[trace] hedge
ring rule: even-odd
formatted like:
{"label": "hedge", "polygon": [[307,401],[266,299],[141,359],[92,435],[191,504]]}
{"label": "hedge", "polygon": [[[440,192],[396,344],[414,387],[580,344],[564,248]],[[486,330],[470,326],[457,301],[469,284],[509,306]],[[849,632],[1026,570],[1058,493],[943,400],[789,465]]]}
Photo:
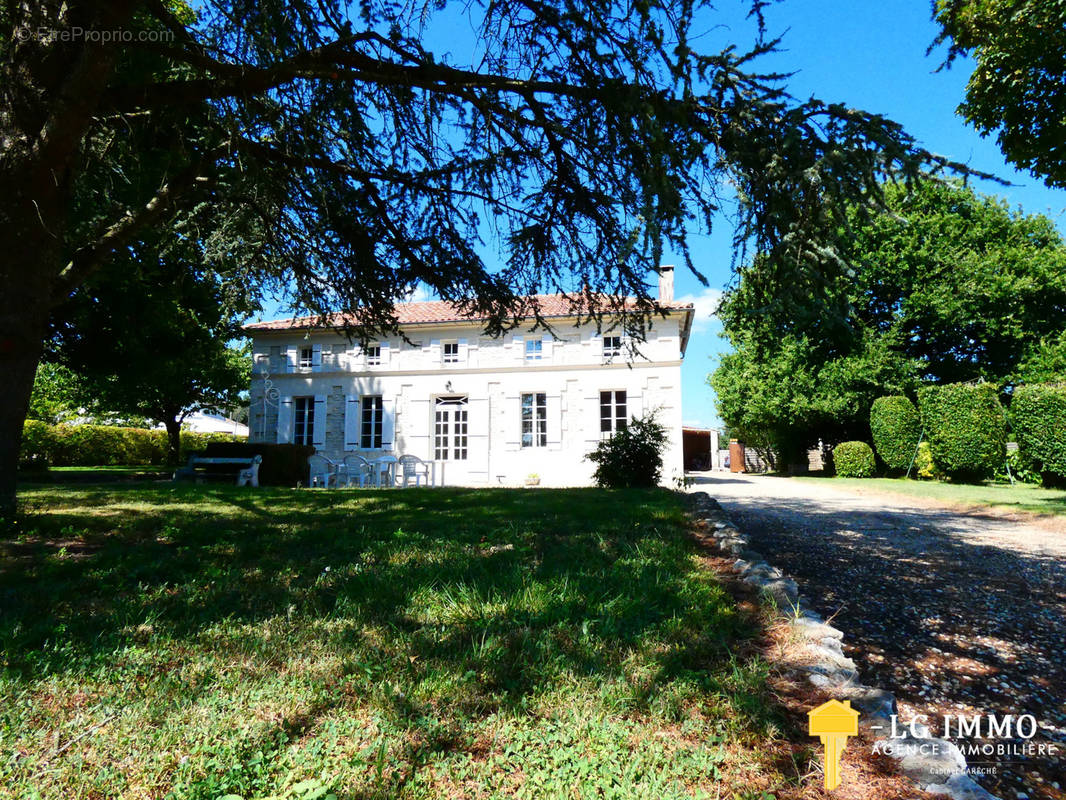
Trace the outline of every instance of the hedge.
{"label": "hedge", "polygon": [[[24,425],[19,461],[22,466],[122,466],[165,465],[168,443],[166,431],[99,425],[53,425],[28,419]],[[185,460],[190,452],[202,451],[212,442],[231,442],[235,439],[229,434],[182,431],[181,436],[181,459]]]}
{"label": "hedge", "polygon": [[997,389],[991,383],[979,384],[953,384],[925,387],[918,392],[920,414],[933,459],[945,474],[956,480],[979,480],[990,476],[1005,463],[1007,423],[1005,413],[999,401]]}
{"label": "hedge", "polygon": [[866,442],[858,441],[846,441],[836,446],[833,451],[834,466],[837,476],[851,478],[865,478],[872,477],[876,471],[876,463],[873,450]]}
{"label": "hedge", "polygon": [[1010,414],[1013,430],[1018,443],[1022,462],[1030,464],[1040,473],[1042,482],[1047,486],[1066,486],[1066,385],[1060,384],[1019,385],[1013,392]]}
{"label": "hedge", "polygon": [[911,400],[904,396],[887,396],[876,399],[871,407],[870,424],[873,442],[877,453],[886,466],[893,470],[906,470],[910,465],[921,437],[921,421],[917,410]]}

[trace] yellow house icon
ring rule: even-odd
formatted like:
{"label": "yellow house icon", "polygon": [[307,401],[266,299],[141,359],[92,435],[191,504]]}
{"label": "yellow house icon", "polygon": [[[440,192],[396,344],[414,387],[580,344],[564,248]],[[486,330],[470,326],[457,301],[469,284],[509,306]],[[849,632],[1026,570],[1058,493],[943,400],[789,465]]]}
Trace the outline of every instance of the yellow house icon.
{"label": "yellow house icon", "polygon": [[858,735],[858,711],[851,708],[850,701],[839,701],[834,699],[826,702],[808,712],[809,722],[809,734],[820,738],[825,748],[824,759],[824,785],[826,790],[833,790],[840,784],[839,771],[839,761],[849,736]]}

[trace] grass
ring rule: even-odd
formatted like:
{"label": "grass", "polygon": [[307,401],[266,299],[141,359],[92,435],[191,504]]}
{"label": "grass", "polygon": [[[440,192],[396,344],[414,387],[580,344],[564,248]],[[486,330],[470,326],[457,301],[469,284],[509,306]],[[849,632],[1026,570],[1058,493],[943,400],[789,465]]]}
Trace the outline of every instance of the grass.
{"label": "grass", "polygon": [[1066,491],[1041,488],[1037,485],[1018,483],[1013,486],[1009,484],[988,482],[981,484],[966,484],[886,478],[861,479],[832,477],[796,476],[795,480],[828,483],[834,487],[851,490],[888,492],[932,500],[957,506],[970,507],[999,508],[1048,515],[1066,515]]}
{"label": "grass", "polygon": [[698,560],[677,495],[666,491],[516,490],[295,491],[142,484],[23,488],[21,529],[0,548],[0,788],[18,798],[312,798],[547,797],[764,798],[799,779],[780,770],[780,718],[766,686],[768,666],[755,652],[756,626]]}

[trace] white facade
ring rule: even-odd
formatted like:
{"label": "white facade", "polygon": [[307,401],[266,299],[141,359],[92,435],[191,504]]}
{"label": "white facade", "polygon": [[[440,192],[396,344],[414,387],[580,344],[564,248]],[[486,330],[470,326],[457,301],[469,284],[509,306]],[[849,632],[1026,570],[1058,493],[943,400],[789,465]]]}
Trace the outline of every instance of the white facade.
{"label": "white facade", "polygon": [[645,342],[628,343],[613,333],[598,334],[593,326],[576,326],[573,319],[551,320],[554,333],[515,331],[496,339],[484,336],[480,322],[401,322],[404,337],[386,338],[364,350],[334,331],[269,323],[250,326],[254,357],[250,429],[251,441],[308,443],[334,460],[352,452],[372,458],[384,453],[411,454],[433,464],[437,485],[516,486],[537,475],[542,486],[589,486],[594,465],[583,457],[620,422],[653,410],[670,433],[670,446],[665,456],[663,480],[667,484],[682,475],[681,364],[693,313],[682,306],[663,319],[656,318]]}

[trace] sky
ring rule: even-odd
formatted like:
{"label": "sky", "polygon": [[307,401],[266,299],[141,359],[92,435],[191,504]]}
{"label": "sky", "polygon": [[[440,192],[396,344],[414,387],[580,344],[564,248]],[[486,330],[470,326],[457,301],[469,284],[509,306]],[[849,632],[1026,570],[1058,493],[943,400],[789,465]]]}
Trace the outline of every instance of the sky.
{"label": "sky", "polygon": [[[1066,233],[1066,191],[1045,188],[1041,181],[1008,166],[993,138],[983,139],[954,113],[964,94],[972,63],[959,60],[948,70],[937,70],[943,59],[944,47],[927,57],[926,52],[939,30],[931,20],[929,0],[883,0],[875,2],[848,0],[783,0],[767,10],[768,33],[783,36],[782,51],[761,62],[765,67],[796,73],[786,84],[791,94],[802,99],[812,96],[886,115],[896,121],[929,150],[1010,181],[1011,187],[980,180],[973,185],[980,191],[1001,196],[1027,213],[1045,213]],[[719,355],[729,347],[719,335],[722,327],[711,316],[718,298],[731,281],[732,248],[725,225],[712,237],[695,237],[691,243],[694,261],[711,285],[703,288],[693,276],[678,271],[676,296],[696,303],[695,329],[683,364],[683,417],[686,424],[709,427],[720,426],[714,407],[714,394],[705,382]],[[741,13],[728,32],[746,34]],[[725,13],[731,4],[720,3],[720,10]]]}
{"label": "sky", "polygon": [[[993,138],[983,139],[954,112],[963,97],[972,64],[961,58],[949,69],[939,70],[945,49],[926,55],[939,30],[930,18],[930,0],[780,0],[765,11],[769,36],[782,36],[781,51],[756,62],[761,70],[796,73],[786,82],[790,93],[801,100],[811,96],[882,114],[902,124],[927,149],[1011,182],[1010,186],[978,181],[973,184],[980,191],[998,195],[1028,213],[1045,213],[1066,233],[1066,191],[1047,189],[1041,181],[1008,166]],[[723,218],[711,236],[695,235],[689,240],[694,263],[710,284],[706,287],[684,269],[681,256],[667,252],[663,263],[679,265],[675,278],[675,299],[692,301],[696,309],[692,334],[682,369],[683,420],[688,425],[717,428],[721,424],[714,407],[714,396],[705,379],[728,346],[712,313],[732,278],[733,257],[729,222]],[[716,52],[732,41],[742,48],[754,41],[754,25],[746,19],[747,0],[721,0],[714,11],[698,11],[694,46],[705,52]],[[477,48],[468,22],[464,20],[427,33],[427,45],[434,51],[449,51],[460,62]]]}

